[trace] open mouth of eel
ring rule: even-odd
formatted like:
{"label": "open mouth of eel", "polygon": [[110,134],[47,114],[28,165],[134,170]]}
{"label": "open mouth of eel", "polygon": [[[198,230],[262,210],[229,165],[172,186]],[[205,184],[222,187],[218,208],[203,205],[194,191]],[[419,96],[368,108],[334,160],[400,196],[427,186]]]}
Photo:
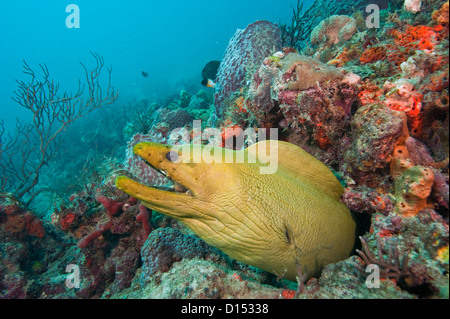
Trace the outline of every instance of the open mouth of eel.
{"label": "open mouth of eel", "polygon": [[193,196],[193,193],[186,187],[177,181],[172,178],[166,171],[156,167],[147,161],[145,159],[141,158],[143,161],[158,173],[165,177],[165,179],[169,181],[168,186],[164,186],[146,185],[149,186],[149,187],[164,191],[183,194],[191,196]]}

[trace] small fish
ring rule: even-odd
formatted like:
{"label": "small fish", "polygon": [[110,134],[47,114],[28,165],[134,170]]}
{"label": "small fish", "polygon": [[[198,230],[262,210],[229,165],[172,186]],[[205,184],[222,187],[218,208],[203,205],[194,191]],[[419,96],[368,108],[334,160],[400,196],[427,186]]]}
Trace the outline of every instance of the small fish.
{"label": "small fish", "polygon": [[215,83],[210,79],[206,79],[206,78],[202,80],[201,84],[206,87],[214,88],[215,87]]}
{"label": "small fish", "polygon": [[141,71],[141,73],[143,76],[143,77],[147,78],[149,74],[147,73],[149,72]]}
{"label": "small fish", "polygon": [[215,85],[215,80],[217,75],[218,69],[220,65],[220,61],[214,60],[209,62],[205,65],[205,66],[202,71],[202,76],[203,80],[202,80],[201,84],[206,87],[212,87],[212,89]]}

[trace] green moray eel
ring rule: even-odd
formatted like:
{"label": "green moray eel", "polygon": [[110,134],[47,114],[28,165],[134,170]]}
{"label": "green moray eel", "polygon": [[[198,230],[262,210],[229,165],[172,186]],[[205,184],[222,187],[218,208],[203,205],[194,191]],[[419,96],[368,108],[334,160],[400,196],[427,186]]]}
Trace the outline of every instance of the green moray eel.
{"label": "green moray eel", "polygon": [[[144,142],[136,145],[133,151],[150,165],[173,181],[175,186],[173,190],[165,190],[141,184],[125,176],[119,176],[116,180],[116,186],[128,194],[138,199],[147,207],[179,220],[210,245],[216,247],[234,259],[286,278],[295,282],[299,269],[303,280],[319,275],[324,266],[347,258],[352,251],[355,237],[355,223],[348,209],[339,199],[344,189],[331,171],[321,162],[299,147],[283,141],[262,141],[240,151],[232,151],[234,163],[225,163],[225,148],[206,148],[200,145],[188,145],[188,149],[173,150],[172,146]],[[261,174],[261,167],[268,167],[271,161],[276,161],[277,167],[273,173]],[[197,155],[213,154],[218,157],[212,162],[202,155],[200,161],[194,160]],[[263,161],[257,155],[262,149],[268,157]]]}

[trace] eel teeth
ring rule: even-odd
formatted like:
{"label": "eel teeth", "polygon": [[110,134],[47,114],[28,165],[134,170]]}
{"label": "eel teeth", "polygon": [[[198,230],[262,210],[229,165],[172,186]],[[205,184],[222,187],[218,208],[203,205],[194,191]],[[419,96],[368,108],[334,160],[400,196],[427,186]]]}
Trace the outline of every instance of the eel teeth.
{"label": "eel teeth", "polygon": [[188,189],[182,185],[176,182],[174,182],[174,190],[175,192],[179,192],[184,193],[188,191]]}
{"label": "eel teeth", "polygon": [[168,187],[157,187],[158,189],[175,192],[181,193],[185,193],[186,195],[193,196],[192,192],[188,189],[182,185],[172,180],[168,175],[166,171],[157,168],[152,165],[147,161],[143,159],[145,163],[168,179],[169,181],[173,183],[174,184]]}

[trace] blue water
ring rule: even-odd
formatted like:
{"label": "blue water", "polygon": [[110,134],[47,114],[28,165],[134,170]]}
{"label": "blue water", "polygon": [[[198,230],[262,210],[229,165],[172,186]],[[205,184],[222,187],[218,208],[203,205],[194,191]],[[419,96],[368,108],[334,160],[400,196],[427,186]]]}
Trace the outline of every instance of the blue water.
{"label": "blue water", "polygon": [[[89,50],[104,56],[105,64],[113,66],[112,83],[120,93],[118,104],[125,105],[130,101],[146,98],[150,100],[160,98],[168,94],[178,92],[185,87],[196,85],[200,88],[200,74],[203,67],[210,60],[221,59],[229,40],[237,29],[242,29],[252,22],[262,19],[277,22],[289,23],[292,13],[292,7],[296,5],[297,0],[244,0],[211,1],[200,0],[144,1],[134,0],[124,1],[86,0],[64,1],[56,0],[34,1],[10,1],[0,0],[0,101],[0,118],[5,119],[7,128],[14,125],[15,117],[27,118],[28,112],[10,99],[17,87],[15,79],[29,80],[22,72],[22,60],[26,60],[33,70],[39,70],[38,65],[45,63],[48,67],[51,77],[61,84],[61,90],[75,91],[80,78],[84,76],[80,61],[91,67],[95,65]],[[66,6],[72,3],[78,5],[80,12],[80,28],[66,28]],[[149,72],[149,77],[143,78],[141,71]]]}

